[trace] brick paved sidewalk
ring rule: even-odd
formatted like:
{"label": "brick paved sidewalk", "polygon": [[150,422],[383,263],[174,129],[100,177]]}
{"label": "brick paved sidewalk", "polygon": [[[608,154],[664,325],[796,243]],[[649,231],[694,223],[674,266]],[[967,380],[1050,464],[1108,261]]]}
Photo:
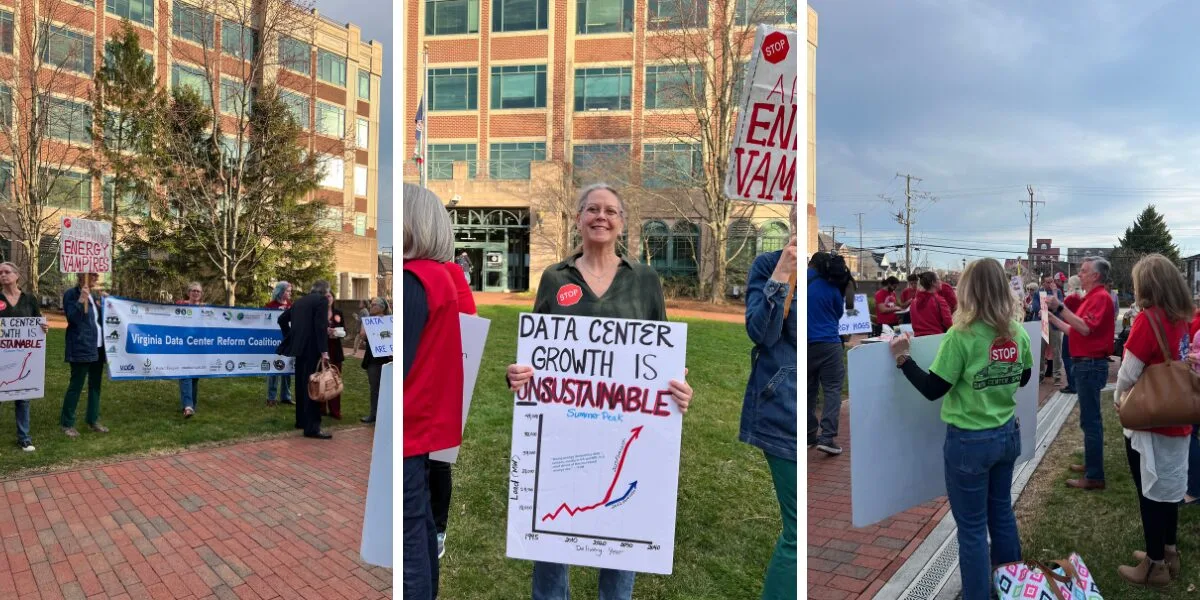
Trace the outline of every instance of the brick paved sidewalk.
{"label": "brick paved sidewalk", "polygon": [[[807,597],[814,600],[870,600],[900,568],[936,526],[949,509],[944,497],[924,504],[865,528],[853,528],[851,524],[850,422],[848,401],[842,404],[838,439],[844,450],[839,457],[829,457],[815,450],[809,451],[807,457],[808,544],[807,551]],[[1050,382],[1044,380],[1039,389],[1039,408],[1056,390]]]}
{"label": "brick paved sidewalk", "polygon": [[4,481],[5,504],[0,507],[0,533],[5,551],[0,556],[0,598],[210,599],[243,598],[371,599],[392,597],[391,570],[367,566],[358,556],[369,467],[373,428],[339,430],[332,441],[309,440],[299,436],[215,448]]}

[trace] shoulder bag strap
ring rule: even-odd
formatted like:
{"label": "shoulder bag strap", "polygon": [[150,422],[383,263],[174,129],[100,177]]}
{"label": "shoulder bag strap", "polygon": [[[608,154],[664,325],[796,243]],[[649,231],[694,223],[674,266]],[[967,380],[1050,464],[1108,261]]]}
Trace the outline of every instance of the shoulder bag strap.
{"label": "shoulder bag strap", "polygon": [[1168,350],[1161,327],[1162,327],[1156,315],[1147,311],[1145,314],[1149,322],[1159,344],[1160,349],[1164,357],[1165,362],[1169,365],[1172,361],[1171,353]]}

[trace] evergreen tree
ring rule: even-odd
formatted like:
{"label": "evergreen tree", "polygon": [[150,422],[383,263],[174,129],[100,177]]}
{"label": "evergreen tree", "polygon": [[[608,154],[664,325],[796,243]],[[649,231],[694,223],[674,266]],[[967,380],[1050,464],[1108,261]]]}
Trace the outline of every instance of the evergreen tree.
{"label": "evergreen tree", "polygon": [[1132,226],[1126,229],[1124,235],[1120,237],[1111,257],[1112,270],[1111,277],[1111,287],[1124,292],[1133,293],[1131,273],[1134,264],[1144,256],[1155,253],[1163,255],[1176,264],[1180,263],[1179,248],[1174,243],[1164,218],[1156,209],[1154,205],[1148,205],[1137,218]]}

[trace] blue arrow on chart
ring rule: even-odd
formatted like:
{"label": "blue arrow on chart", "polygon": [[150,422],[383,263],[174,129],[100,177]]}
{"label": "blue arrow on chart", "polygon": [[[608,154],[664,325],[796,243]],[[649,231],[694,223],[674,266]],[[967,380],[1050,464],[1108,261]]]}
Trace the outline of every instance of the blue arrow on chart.
{"label": "blue arrow on chart", "polygon": [[633,481],[627,490],[624,495],[605,504],[605,506],[612,506],[616,504],[620,503],[627,499],[633,492],[637,486],[637,481]]}

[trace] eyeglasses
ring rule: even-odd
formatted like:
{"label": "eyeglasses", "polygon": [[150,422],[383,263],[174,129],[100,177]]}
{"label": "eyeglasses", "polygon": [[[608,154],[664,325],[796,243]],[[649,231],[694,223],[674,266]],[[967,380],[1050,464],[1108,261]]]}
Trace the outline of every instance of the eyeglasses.
{"label": "eyeglasses", "polygon": [[615,208],[609,207],[603,208],[598,205],[592,205],[585,208],[585,212],[594,217],[599,215],[603,212],[604,216],[611,218],[616,218],[620,216],[621,212]]}

